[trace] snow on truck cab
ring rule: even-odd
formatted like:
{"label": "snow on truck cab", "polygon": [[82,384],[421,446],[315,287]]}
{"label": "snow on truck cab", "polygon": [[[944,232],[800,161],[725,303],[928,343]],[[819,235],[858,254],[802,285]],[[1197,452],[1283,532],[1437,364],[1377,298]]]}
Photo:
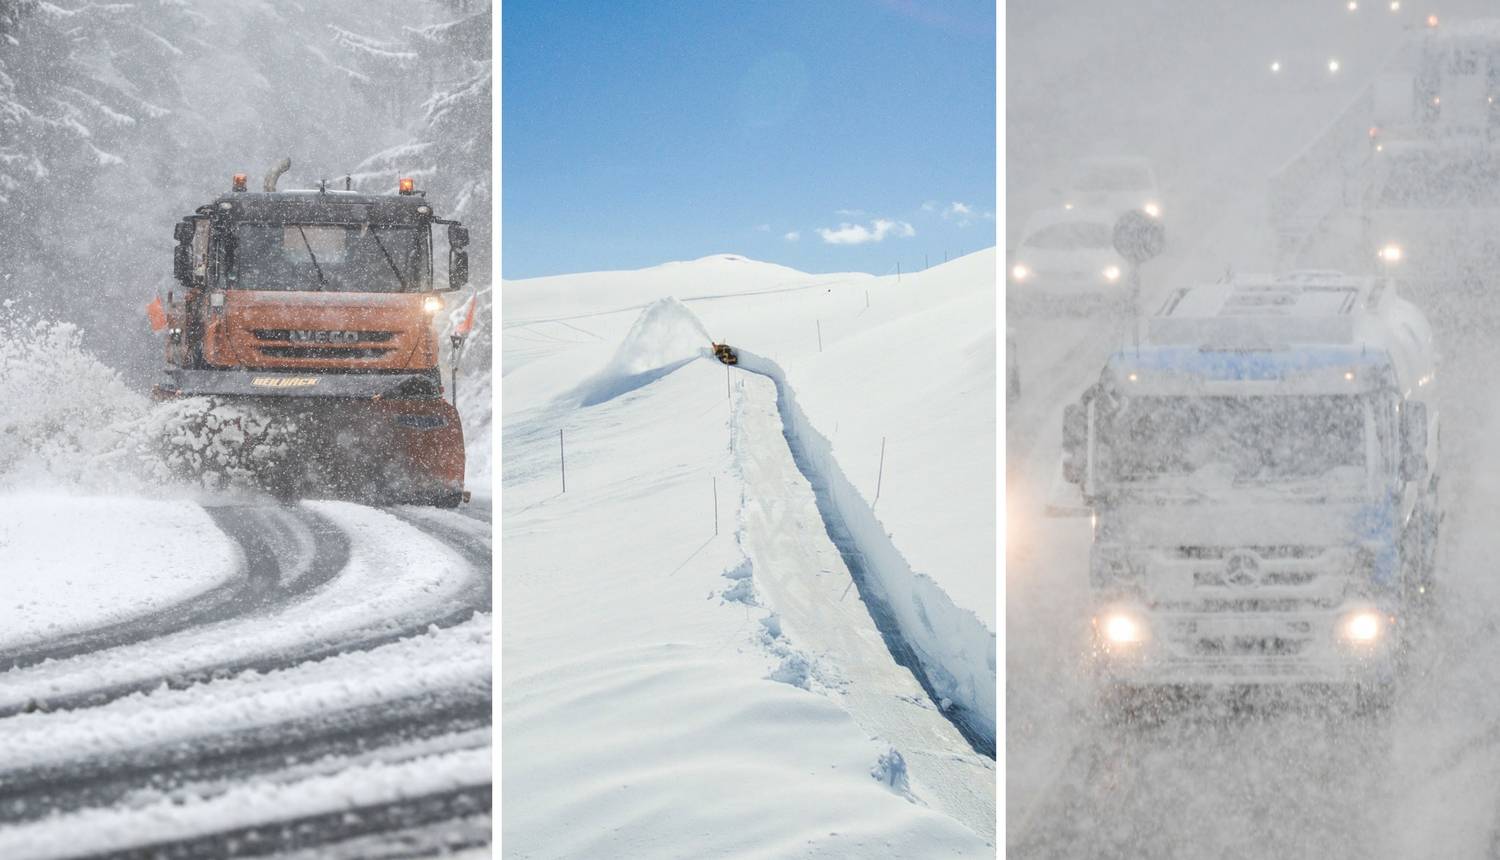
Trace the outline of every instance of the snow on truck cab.
{"label": "snow on truck cab", "polygon": [[1437,526],[1437,416],[1432,335],[1423,315],[1381,282],[1322,271],[1246,278],[1176,291],[1147,323],[1144,341],[1115,353],[1080,402],[1064,409],[1064,478],[1080,486],[1095,519],[1089,576],[1096,603],[1094,661],[1104,687],[1120,694],[1163,686],[1321,684],[1352,688],[1366,702],[1385,703],[1393,691],[1405,631],[1432,585]]}
{"label": "snow on truck cab", "polygon": [[[458,412],[443,396],[436,317],[446,306],[439,293],[458,289],[468,281],[467,231],[455,221],[440,219],[411,179],[400,179],[396,194],[367,194],[329,188],[276,191],[276,180],[291,164],[286,159],[267,176],[261,192],[248,192],[245,173],[234,175],[231,189],[177,223],[174,274],[180,288],[151,304],[153,327],[166,332],[166,368],[153,393],[159,400],[198,395],[255,408],[285,421],[295,451],[273,481],[288,492],[331,491],[379,500],[454,505],[463,499],[464,451]],[[447,284],[434,282],[432,225],[448,226]],[[462,344],[454,337],[455,360]]]}

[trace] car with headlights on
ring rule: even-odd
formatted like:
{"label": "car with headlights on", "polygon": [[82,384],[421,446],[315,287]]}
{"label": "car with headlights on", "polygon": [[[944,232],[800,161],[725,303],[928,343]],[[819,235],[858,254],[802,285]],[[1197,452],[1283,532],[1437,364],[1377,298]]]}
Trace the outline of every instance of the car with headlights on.
{"label": "car with headlights on", "polygon": [[1125,307],[1130,298],[1127,280],[1127,263],[1113,247],[1114,214],[1108,210],[1056,207],[1034,215],[1026,224],[1019,244],[1011,254],[1008,269],[1008,301],[1019,309],[1059,308],[1066,310]]}

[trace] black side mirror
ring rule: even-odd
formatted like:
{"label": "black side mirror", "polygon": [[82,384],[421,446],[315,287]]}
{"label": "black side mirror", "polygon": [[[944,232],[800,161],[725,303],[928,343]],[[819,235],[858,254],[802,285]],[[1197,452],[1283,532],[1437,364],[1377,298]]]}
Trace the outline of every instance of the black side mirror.
{"label": "black side mirror", "polygon": [[450,253],[449,272],[449,290],[458,290],[467,284],[469,279],[469,258],[466,250],[458,249],[451,249]]}
{"label": "black side mirror", "polygon": [[450,247],[454,249],[465,249],[469,243],[469,232],[468,228],[455,224],[450,224],[448,228],[448,236]]}
{"label": "black side mirror", "polygon": [[195,225],[191,219],[186,219],[178,221],[174,226],[174,240],[179,243],[186,243],[191,241],[194,235],[195,229]]}
{"label": "black side mirror", "polygon": [[174,249],[173,270],[174,278],[185,286],[191,287],[193,275],[190,246],[185,244],[177,244]]}
{"label": "black side mirror", "polygon": [[1427,472],[1428,466],[1426,454],[1428,442],[1428,420],[1426,404],[1419,402],[1408,402],[1403,405],[1402,439],[1400,469],[1400,476],[1403,481],[1409,481],[1421,478]]}
{"label": "black side mirror", "polygon": [[1088,416],[1086,404],[1081,403],[1067,404],[1064,408],[1062,442],[1064,479],[1073,484],[1080,485],[1084,483],[1086,475],[1088,428]]}

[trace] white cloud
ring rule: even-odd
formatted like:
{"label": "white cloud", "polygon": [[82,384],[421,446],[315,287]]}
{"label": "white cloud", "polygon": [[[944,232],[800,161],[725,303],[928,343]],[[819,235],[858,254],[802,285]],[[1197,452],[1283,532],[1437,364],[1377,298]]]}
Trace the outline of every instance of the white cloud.
{"label": "white cloud", "polygon": [[926,201],[921,204],[921,210],[927,212],[932,212],[936,211],[938,205],[936,201]]}
{"label": "white cloud", "polygon": [[834,214],[847,217],[864,217],[866,214],[864,210],[854,209],[837,209]]}
{"label": "white cloud", "polygon": [[883,241],[887,236],[910,237],[915,236],[915,230],[909,223],[884,219],[875,219],[869,227],[858,224],[843,223],[836,229],[820,228],[816,230],[826,244],[858,244]]}
{"label": "white cloud", "polygon": [[786,241],[795,242],[800,240],[800,232],[796,231],[791,231],[784,234],[784,238]]}
{"label": "white cloud", "polygon": [[972,208],[963,202],[953,201],[944,213],[944,217],[959,216],[967,216],[973,214]]}
{"label": "white cloud", "polygon": [[769,224],[760,224],[752,228],[756,231],[761,232],[769,232],[771,228]]}

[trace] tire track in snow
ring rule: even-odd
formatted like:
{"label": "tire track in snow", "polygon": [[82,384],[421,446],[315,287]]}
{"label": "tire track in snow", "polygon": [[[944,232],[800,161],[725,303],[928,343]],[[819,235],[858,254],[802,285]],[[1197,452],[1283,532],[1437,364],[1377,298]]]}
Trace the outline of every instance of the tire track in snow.
{"label": "tire track in snow", "polygon": [[[276,821],[185,839],[84,856],[105,860],[166,860],[180,858],[283,855],[293,851],[313,851],[315,856],[341,856],[322,853],[333,849],[337,843],[375,834],[383,835],[386,849],[376,856],[431,856],[490,844],[490,812],[492,805],[492,783],[485,783],[435,792],[400,800]],[[412,846],[412,853],[403,855],[394,849],[394,833],[457,820],[472,820],[475,826],[433,836],[439,846]]]}
{"label": "tire track in snow", "polygon": [[0,826],[29,821],[88,808],[114,805],[143,790],[174,792],[192,784],[216,781],[239,782],[261,774],[274,778],[277,772],[334,757],[351,757],[399,744],[422,741],[489,727],[492,713],[491,690],[459,690],[441,697],[425,696],[390,701],[354,711],[335,711],[267,726],[257,726],[184,743],[174,742],[81,761],[74,760],[42,768],[0,774]]}
{"label": "tire track in snow", "polygon": [[[972,705],[986,695],[982,690],[984,668],[953,664],[967,656],[951,652],[941,656],[930,654],[913,638],[918,625],[936,639],[920,585],[932,585],[925,593],[929,599],[946,600],[946,594],[911,570],[867,506],[851,512],[840,508],[834,481],[849,482],[836,467],[827,468],[831,446],[809,426],[780,367],[768,359],[740,350],[738,368],[767,377],[774,383],[785,437],[796,465],[813,489],[817,507],[830,540],[838,550],[893,659],[911,672],[939,712],[945,715],[975,751],[993,760],[996,756],[995,720],[974,710]],[[994,700],[995,668],[995,638],[972,613],[966,613],[977,630],[966,629],[960,632],[988,637],[989,702]],[[909,593],[912,605],[897,607],[888,592],[893,582],[898,583]],[[869,520],[858,530],[851,528],[848,518],[851,513]],[[823,460],[815,456],[809,444],[823,448]],[[952,613],[962,612],[949,601],[946,607],[936,607]],[[851,487],[844,486],[842,495],[860,498]]]}
{"label": "tire track in snow", "polygon": [[36,643],[0,656],[0,664],[12,670],[139,642],[288,602],[338,574],[349,558],[348,540],[328,520],[305,508],[232,504],[202,506],[222,532],[240,547],[245,563],[234,579],[204,593],[137,618]]}
{"label": "tire track in snow", "polygon": [[[440,615],[424,617],[392,627],[382,625],[361,627],[329,640],[321,640],[287,652],[264,654],[110,684],[101,684],[70,693],[33,698],[23,703],[0,705],[0,718],[20,713],[94,706],[165,685],[171,689],[180,689],[218,677],[226,677],[246,671],[270,672],[351,651],[368,650],[422,633],[432,627],[448,627],[471,618],[475,612],[490,612],[492,601],[492,565],[488,543],[461,529],[435,518],[392,508],[388,512],[458,552],[477,573],[453,605]],[[179,630],[215,621],[260,615],[269,616],[317,592],[318,587],[332,581],[349,564],[350,539],[332,522],[300,505],[297,509],[315,536],[316,548],[310,561],[285,556],[286,547],[259,516],[247,514],[237,506],[215,517],[241,547],[251,571],[249,582],[282,582],[283,572],[293,573],[292,588],[263,585],[241,596],[251,602],[247,614],[226,613],[221,617],[197,619]],[[106,644],[106,648],[137,644],[164,632]]]}

